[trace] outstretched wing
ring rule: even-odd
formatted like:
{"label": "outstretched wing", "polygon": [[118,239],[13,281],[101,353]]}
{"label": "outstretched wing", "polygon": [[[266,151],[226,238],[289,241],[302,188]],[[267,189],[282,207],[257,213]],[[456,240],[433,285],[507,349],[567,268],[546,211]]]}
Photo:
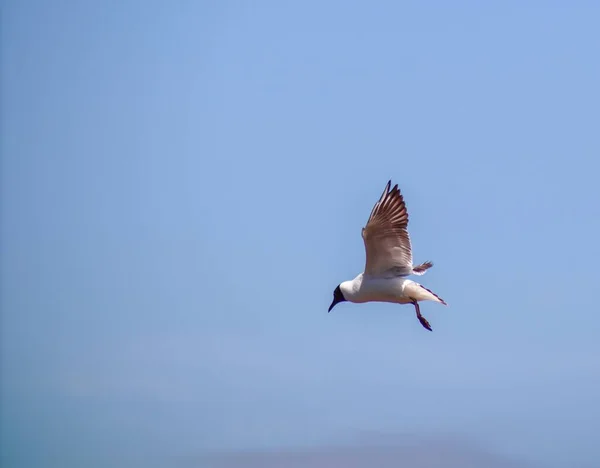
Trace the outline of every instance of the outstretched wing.
{"label": "outstretched wing", "polygon": [[408,275],[412,273],[412,255],[410,237],[407,229],[409,218],[403,197],[397,184],[390,190],[391,181],[388,181],[385,189],[379,200],[373,208],[366,226],[362,230],[362,235],[365,246],[366,256],[365,275],[380,275],[392,269],[399,275]]}

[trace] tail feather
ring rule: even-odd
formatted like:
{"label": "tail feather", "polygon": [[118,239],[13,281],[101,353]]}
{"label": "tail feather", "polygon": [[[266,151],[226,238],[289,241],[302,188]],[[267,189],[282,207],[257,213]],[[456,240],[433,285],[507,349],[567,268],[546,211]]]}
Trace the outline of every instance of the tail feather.
{"label": "tail feather", "polygon": [[428,292],[432,297],[428,297],[427,299],[429,300],[433,300],[434,301],[439,302],[444,305],[447,305],[447,303],[440,297],[432,291],[424,286],[419,284],[419,286]]}
{"label": "tail feather", "polygon": [[433,262],[429,261],[427,261],[419,265],[415,266],[414,266],[412,270],[414,275],[421,275],[425,274],[426,271],[433,266]]}

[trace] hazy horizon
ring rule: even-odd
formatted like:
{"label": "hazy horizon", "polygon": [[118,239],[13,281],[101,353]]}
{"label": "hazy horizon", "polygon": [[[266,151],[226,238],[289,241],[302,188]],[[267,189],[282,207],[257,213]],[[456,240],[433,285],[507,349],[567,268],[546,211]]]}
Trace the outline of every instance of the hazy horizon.
{"label": "hazy horizon", "polygon": [[[409,434],[423,442],[446,433],[468,445],[452,456],[487,457],[500,467],[563,468],[600,466],[600,317],[595,296],[600,232],[598,195],[600,98],[600,4],[589,2],[344,2],[168,2],[129,0],[120,3],[8,1],[2,2],[1,57],[0,449],[3,467],[44,466],[110,465],[195,463],[208,454],[221,454],[210,462],[235,465],[241,452],[252,463],[293,463],[298,449],[305,454],[298,463],[326,463],[331,450],[344,461],[364,444],[361,434]],[[361,230],[389,178],[400,186],[408,207],[415,263],[432,260],[435,265],[419,280],[449,304],[424,303],[421,308],[434,332],[422,328],[409,305],[341,303],[328,315],[334,287],[361,272],[365,264]],[[434,457],[446,447],[433,442],[425,452],[398,451],[394,457]]]}

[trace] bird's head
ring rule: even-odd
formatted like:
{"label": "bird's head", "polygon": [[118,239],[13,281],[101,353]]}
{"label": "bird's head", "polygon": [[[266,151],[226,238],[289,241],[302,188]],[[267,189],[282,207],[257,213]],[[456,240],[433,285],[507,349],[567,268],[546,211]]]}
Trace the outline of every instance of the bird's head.
{"label": "bird's head", "polygon": [[333,292],[333,300],[328,310],[329,313],[332,309],[333,309],[335,305],[341,302],[343,302],[347,300],[344,296],[340,287],[342,285],[338,285]]}

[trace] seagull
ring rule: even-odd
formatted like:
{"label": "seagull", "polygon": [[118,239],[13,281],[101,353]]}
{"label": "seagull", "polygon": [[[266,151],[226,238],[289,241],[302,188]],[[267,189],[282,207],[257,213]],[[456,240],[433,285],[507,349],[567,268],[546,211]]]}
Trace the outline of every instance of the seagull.
{"label": "seagull", "polygon": [[409,219],[403,196],[400,191],[397,184],[392,188],[389,180],[378,202],[374,205],[367,223],[362,232],[366,255],[366,261],[364,272],[359,274],[356,278],[340,283],[333,292],[333,301],[328,309],[329,313],[337,303],[348,301],[353,303],[382,302],[414,305],[417,317],[423,327],[432,332],[430,324],[420,312],[419,301],[431,300],[446,305],[445,301],[421,284],[405,278],[410,275],[422,275],[434,265],[430,260],[413,267],[411,243],[407,227]]}

